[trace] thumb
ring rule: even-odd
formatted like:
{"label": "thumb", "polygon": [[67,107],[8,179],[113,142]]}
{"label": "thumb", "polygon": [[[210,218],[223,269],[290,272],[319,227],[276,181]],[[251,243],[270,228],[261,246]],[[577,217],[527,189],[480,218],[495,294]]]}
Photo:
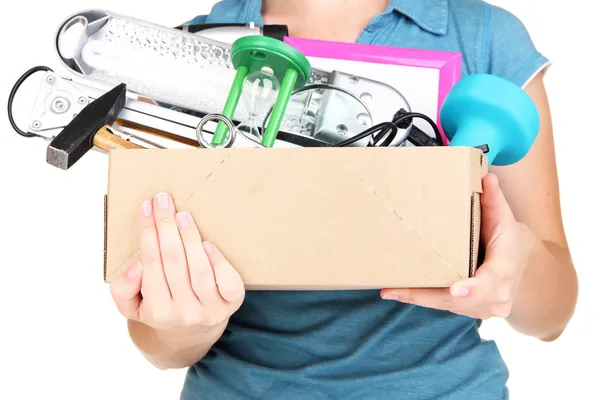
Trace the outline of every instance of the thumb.
{"label": "thumb", "polygon": [[211,242],[205,241],[203,244],[207,255],[213,268],[216,284],[219,292],[224,301],[236,308],[240,306],[245,296],[245,287],[242,279],[240,275],[220,251]]}
{"label": "thumb", "polygon": [[130,269],[110,283],[110,289],[112,297],[120,313],[125,317],[134,320],[139,320],[139,309],[142,299],[141,293],[142,275],[142,266],[138,260]]}
{"label": "thumb", "polygon": [[510,225],[514,222],[514,217],[511,209],[503,194],[498,182],[498,178],[493,173],[489,173],[483,179],[483,192],[481,196],[482,232],[482,237],[486,243],[495,236],[502,232],[504,229],[508,229]]}
{"label": "thumb", "polygon": [[474,277],[461,280],[452,284],[450,287],[450,293],[453,297],[466,298],[466,297],[477,300],[484,299],[498,284],[497,274],[488,268],[479,268]]}

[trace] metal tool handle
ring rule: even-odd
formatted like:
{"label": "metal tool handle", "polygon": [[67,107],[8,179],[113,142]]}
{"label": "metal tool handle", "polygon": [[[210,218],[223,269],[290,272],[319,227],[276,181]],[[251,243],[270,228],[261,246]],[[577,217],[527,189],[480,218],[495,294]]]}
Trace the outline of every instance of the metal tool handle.
{"label": "metal tool handle", "polygon": [[94,137],[93,143],[95,147],[96,147],[107,152],[114,149],[142,149],[145,148],[134,143],[121,138],[114,134],[109,131],[107,126],[104,126],[98,131]]}

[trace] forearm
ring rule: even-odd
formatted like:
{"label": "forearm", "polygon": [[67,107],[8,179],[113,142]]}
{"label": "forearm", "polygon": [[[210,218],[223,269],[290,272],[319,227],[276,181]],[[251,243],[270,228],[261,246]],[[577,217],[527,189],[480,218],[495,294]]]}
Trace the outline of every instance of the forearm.
{"label": "forearm", "polygon": [[578,294],[578,282],[576,273],[570,259],[568,250],[553,243],[535,238],[529,262],[524,271],[523,277],[513,304],[513,309],[506,321],[518,332],[547,341],[551,341],[557,338],[566,327],[574,312]]}
{"label": "forearm", "polygon": [[170,332],[160,331],[138,322],[129,320],[128,325],[129,333],[135,345],[140,351],[152,364],[161,369],[167,369],[184,368],[192,365],[203,358],[208,352],[212,346],[221,336],[227,324],[225,323],[201,332],[195,331],[191,332]]}

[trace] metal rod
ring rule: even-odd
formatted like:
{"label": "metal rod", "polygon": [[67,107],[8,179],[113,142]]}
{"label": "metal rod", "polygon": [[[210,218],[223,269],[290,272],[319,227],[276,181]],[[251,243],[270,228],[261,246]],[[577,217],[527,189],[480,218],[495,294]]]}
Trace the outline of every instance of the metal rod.
{"label": "metal rod", "polygon": [[147,126],[139,124],[134,122],[121,119],[117,119],[115,123],[117,125],[132,129],[148,134],[162,138],[172,140],[179,143],[195,147],[199,147],[200,145],[198,141],[196,140],[169,132],[164,131],[157,128]]}

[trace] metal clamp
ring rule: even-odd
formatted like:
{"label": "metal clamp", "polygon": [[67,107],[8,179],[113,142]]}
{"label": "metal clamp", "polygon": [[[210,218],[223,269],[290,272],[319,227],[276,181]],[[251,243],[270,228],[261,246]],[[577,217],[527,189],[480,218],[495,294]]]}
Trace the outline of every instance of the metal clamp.
{"label": "metal clamp", "polygon": [[[353,93],[341,87],[325,83],[320,83],[318,84],[310,84],[300,88],[292,92],[291,96],[292,96],[308,91],[313,90],[324,89],[328,89],[341,92],[347,94],[355,100],[362,105],[366,112],[368,117],[372,123],[373,118],[370,110],[363,100]],[[263,130],[273,110],[274,106],[271,106],[267,112],[260,128]]]}
{"label": "metal clamp", "polygon": [[[228,148],[232,147],[236,137],[237,130],[230,119],[221,114],[217,113],[212,113],[206,115],[200,120],[196,129],[196,133],[197,139],[201,146],[205,148]],[[225,142],[221,145],[214,145],[206,140],[203,135],[203,126],[210,120],[218,120],[222,122],[227,126],[229,133],[226,138]]]}
{"label": "metal clamp", "polygon": [[[310,84],[300,88],[292,92],[291,97],[304,92],[316,90],[320,89],[323,90],[330,90],[340,92],[345,94],[349,96],[362,106],[365,111],[365,115],[372,124],[373,122],[373,117],[371,111],[367,105],[360,97],[348,90],[342,87],[326,83],[316,83],[314,84]],[[267,112],[263,120],[262,125],[258,127],[262,133],[267,122],[273,111],[274,106],[271,106]],[[373,138],[371,137],[368,139],[370,144],[372,142]],[[313,132],[314,135],[318,134],[318,132]],[[308,101],[310,102],[310,98]]]}

